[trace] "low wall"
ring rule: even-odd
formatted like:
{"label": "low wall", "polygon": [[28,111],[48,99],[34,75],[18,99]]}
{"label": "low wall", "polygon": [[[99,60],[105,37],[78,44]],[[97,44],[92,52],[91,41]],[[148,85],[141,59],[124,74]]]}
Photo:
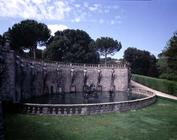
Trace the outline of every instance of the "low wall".
{"label": "low wall", "polygon": [[134,100],[118,102],[99,103],[91,104],[39,104],[27,103],[21,104],[21,108],[23,113],[31,114],[35,114],[40,115],[40,114],[47,115],[64,115],[68,116],[73,115],[86,115],[97,114],[113,112],[124,112],[126,111],[139,109],[147,106],[155,102],[156,98],[156,96],[154,93],[140,89],[133,89],[132,93],[148,96],[145,98]]}

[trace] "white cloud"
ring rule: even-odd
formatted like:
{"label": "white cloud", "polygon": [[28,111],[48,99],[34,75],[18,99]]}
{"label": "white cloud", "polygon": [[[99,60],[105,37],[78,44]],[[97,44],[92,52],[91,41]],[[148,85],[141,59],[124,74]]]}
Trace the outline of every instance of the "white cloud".
{"label": "white cloud", "polygon": [[121,16],[119,15],[114,17],[116,18],[114,19],[121,19]]}
{"label": "white cloud", "polygon": [[111,22],[111,25],[115,24],[115,21],[113,20],[111,20],[110,24]]}
{"label": "white cloud", "polygon": [[109,9],[105,9],[104,12],[105,13],[109,13],[111,11]]}
{"label": "white cloud", "polygon": [[77,17],[73,19],[72,22],[74,22],[78,23],[82,20],[81,19],[80,17]]}
{"label": "white cloud", "polygon": [[104,12],[101,8],[100,10],[99,8],[98,13],[102,14]]}
{"label": "white cloud", "polygon": [[98,10],[100,6],[98,5],[100,4],[94,4],[91,6],[87,8],[91,11],[95,11]]}
{"label": "white cloud", "polygon": [[65,25],[55,24],[51,24],[47,25],[48,27],[51,31],[51,32],[53,36],[55,32],[58,31],[62,31],[66,29],[67,29],[69,28]]}
{"label": "white cloud", "polygon": [[121,24],[123,22],[121,21],[117,21],[118,24]]}
{"label": "white cloud", "polygon": [[82,5],[79,4],[75,4],[75,7],[78,8]]}
{"label": "white cloud", "polygon": [[[106,23],[114,24],[115,23],[119,23],[118,21],[123,18],[122,17],[120,18],[119,14],[122,14],[121,8],[117,5],[113,5],[107,4],[109,5],[104,5],[101,3],[94,3],[87,1],[77,2],[79,1],[73,0],[0,0],[0,18],[3,17],[21,18],[25,19],[30,18],[38,20],[60,20],[77,23],[84,22],[96,22],[101,24]],[[105,18],[105,13],[107,17],[108,13],[111,20],[112,18],[115,22],[111,21],[107,21]],[[118,15],[116,15],[112,14],[116,9],[120,11]]]}
{"label": "white cloud", "polygon": [[59,0],[52,0],[54,1],[48,0],[1,0],[0,3],[0,17],[16,17],[25,18],[44,19],[55,19],[59,20],[64,19],[65,15],[71,11],[71,8],[67,1],[62,0],[58,1]]}
{"label": "white cloud", "polygon": [[99,23],[102,24],[104,23],[104,20],[103,19],[99,19]]}
{"label": "white cloud", "polygon": [[86,20],[86,17],[89,17],[90,13],[88,13],[82,10],[78,10],[78,13],[74,15],[73,19],[70,21],[73,22],[77,23],[82,22],[90,19],[87,18]]}
{"label": "white cloud", "polygon": [[89,4],[87,2],[83,2],[85,3],[83,4],[85,8],[88,8]]}
{"label": "white cloud", "polygon": [[120,7],[117,5],[115,5],[111,8],[115,9],[119,9]]}
{"label": "white cloud", "polygon": [[76,23],[80,22],[80,18],[75,18],[75,22],[78,22]]}

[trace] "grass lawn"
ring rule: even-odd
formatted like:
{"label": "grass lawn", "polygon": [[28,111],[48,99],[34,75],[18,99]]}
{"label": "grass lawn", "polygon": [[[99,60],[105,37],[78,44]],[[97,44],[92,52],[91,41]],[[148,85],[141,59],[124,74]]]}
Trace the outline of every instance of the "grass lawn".
{"label": "grass lawn", "polygon": [[11,115],[6,115],[6,121],[5,119],[7,134],[7,140],[177,140],[177,101],[166,100],[161,98],[159,98],[156,103],[146,108],[135,111],[133,111],[122,113],[114,113],[102,115],[88,116],[61,117],[57,116],[38,116],[17,114]]}

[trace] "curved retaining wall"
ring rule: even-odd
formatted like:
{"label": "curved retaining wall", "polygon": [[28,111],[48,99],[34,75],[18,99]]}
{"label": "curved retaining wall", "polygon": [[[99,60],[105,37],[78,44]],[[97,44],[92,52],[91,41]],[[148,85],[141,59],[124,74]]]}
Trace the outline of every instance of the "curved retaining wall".
{"label": "curved retaining wall", "polygon": [[[98,85],[98,77],[100,72],[101,76],[101,77],[99,85],[101,85],[103,91],[110,91],[111,83],[111,76],[114,70],[115,79],[114,80],[115,90],[118,91],[126,91],[128,87],[128,67],[123,63],[116,64],[112,65],[94,64],[90,64],[62,63],[50,63],[34,61],[29,60],[21,59],[21,61],[17,64],[22,66],[23,67],[17,68],[17,71],[23,70],[24,72],[25,77],[24,81],[33,81],[33,85],[34,87],[32,92],[36,95],[44,93],[53,93],[51,92],[57,93],[59,88],[64,92],[70,92],[71,90],[71,85],[74,85],[76,89],[76,92],[83,92],[84,80],[84,75],[88,76],[87,77],[87,82],[86,82],[88,85],[93,84],[96,86]],[[25,93],[29,93],[31,89],[24,89]],[[28,85],[31,83],[25,82],[24,85]],[[41,83],[42,79],[46,83]],[[72,70],[74,75],[72,79],[72,77]],[[29,86],[24,86],[27,87],[31,87]],[[18,73],[21,74],[21,72]],[[41,89],[44,88],[43,90]]]}
{"label": "curved retaining wall", "polygon": [[49,62],[37,61],[26,59],[21,58],[14,53],[14,51],[5,49],[0,51],[0,58],[3,57],[3,64],[5,68],[3,76],[0,80],[2,84],[0,84],[0,92],[2,96],[2,101],[12,101],[18,103],[26,99],[47,94],[51,94],[55,93],[55,94],[63,92],[83,92],[86,86],[94,85],[98,89],[105,91],[115,90],[118,91],[126,91],[129,85],[129,70],[127,65],[121,62],[116,64],[111,65],[95,64],[73,64],[67,63]]}
{"label": "curved retaining wall", "polygon": [[147,106],[155,102],[156,100],[156,96],[154,93],[140,89],[133,89],[133,93],[147,96],[147,97],[140,99],[127,101],[117,102],[100,103],[90,104],[37,104],[27,103],[21,104],[22,110],[23,113],[41,115],[39,114],[46,115],[59,115],[63,116],[64,115],[68,116],[73,115],[86,115],[97,114],[113,112],[124,112],[126,111],[139,109]]}

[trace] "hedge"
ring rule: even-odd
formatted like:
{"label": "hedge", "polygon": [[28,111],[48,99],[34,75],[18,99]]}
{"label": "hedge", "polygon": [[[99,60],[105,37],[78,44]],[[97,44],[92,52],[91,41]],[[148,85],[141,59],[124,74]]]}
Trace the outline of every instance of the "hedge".
{"label": "hedge", "polygon": [[139,75],[135,74],[132,74],[132,80],[133,80],[144,85],[156,90],[167,93],[173,95],[177,96],[177,82],[163,79],[154,78],[146,76]]}

